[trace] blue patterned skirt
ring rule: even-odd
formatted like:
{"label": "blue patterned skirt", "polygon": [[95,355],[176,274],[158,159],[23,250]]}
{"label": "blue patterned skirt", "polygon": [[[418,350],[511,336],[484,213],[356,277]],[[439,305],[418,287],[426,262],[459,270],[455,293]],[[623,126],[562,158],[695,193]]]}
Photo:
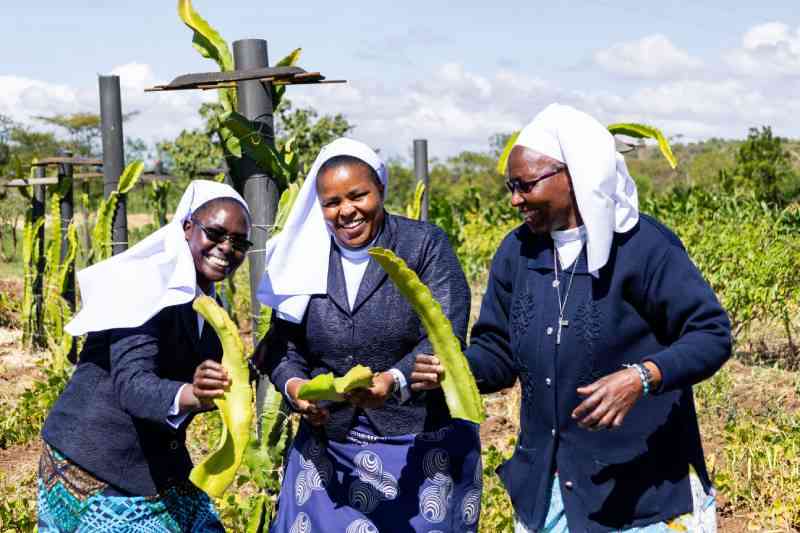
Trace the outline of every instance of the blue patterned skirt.
{"label": "blue patterned skirt", "polygon": [[99,480],[67,459],[55,449],[44,443],[39,466],[38,491],[38,532],[43,533],[103,533],[107,532],[132,533],[196,533],[225,532],[209,497],[190,483],[170,488],[157,496],[144,497],[127,495]]}
{"label": "blue patterned skirt", "polygon": [[329,441],[303,421],[289,454],[278,505],[277,515],[271,527],[271,533],[303,533],[334,532],[339,533],[416,532],[477,532],[482,489],[482,474],[478,426],[458,419],[437,431],[388,437],[377,436],[366,418],[359,416],[357,426],[350,430],[345,442]]}

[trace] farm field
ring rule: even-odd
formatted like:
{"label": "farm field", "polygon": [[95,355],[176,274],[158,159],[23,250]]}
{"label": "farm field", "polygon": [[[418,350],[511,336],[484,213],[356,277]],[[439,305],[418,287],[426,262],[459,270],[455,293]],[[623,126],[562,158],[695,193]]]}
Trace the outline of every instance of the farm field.
{"label": "farm field", "polygon": [[[796,531],[800,525],[800,406],[800,372],[767,365],[742,363],[763,359],[774,330],[754,328],[762,333],[752,335],[738,354],[711,380],[696,388],[696,398],[707,460],[719,492],[718,513],[720,531]],[[519,385],[483,399],[489,416],[481,428],[484,462],[484,497],[481,524],[481,532],[511,532],[510,504],[493,469],[512,451],[518,427]],[[26,442],[0,448],[0,531],[28,531],[34,514],[36,476],[40,446],[39,438],[32,436]],[[24,390],[46,376],[41,367],[49,361],[47,352],[31,353],[21,345],[22,333],[20,329],[6,325],[0,331],[0,401],[3,408],[1,419],[17,408]],[[196,459],[209,452],[220,434],[216,414],[205,414],[195,421],[190,430],[191,453]],[[228,526],[234,531],[243,526],[246,499],[254,490],[251,484],[245,484],[216,503]],[[20,295],[21,287],[18,282],[2,280],[4,290]],[[473,319],[483,287],[477,284],[474,288]]]}
{"label": "farm field", "polygon": [[[190,0],[177,0],[158,7],[158,66],[147,55],[139,12],[116,6],[125,16],[96,58],[136,41],[135,58],[100,77],[99,114],[94,91],[70,89],[81,68],[101,69],[90,53],[66,76],[55,66],[53,44],[44,39],[50,61],[21,59],[19,65],[44,65],[63,81],[54,89],[31,73],[11,73],[12,96],[0,99],[0,533],[35,531],[39,434],[46,415],[72,375],[72,359],[86,341],[63,330],[81,304],[73,272],[100,263],[177,219],[178,199],[195,179],[230,183],[249,202],[249,229],[208,231],[203,220],[190,219],[215,246],[228,242],[244,262],[233,277],[215,285],[249,353],[270,326],[271,309],[264,307],[252,315],[250,266],[262,260],[268,239],[282,231],[312,164],[321,149],[342,136],[359,139],[383,158],[389,179],[376,194],[388,212],[429,222],[444,230],[472,289],[471,324],[476,320],[492,259],[502,239],[521,222],[520,211],[508,201],[547,177],[570,175],[571,163],[523,185],[504,169],[519,128],[542,104],[560,100],[602,118],[602,140],[610,131],[636,185],[624,184],[629,205],[657,219],[675,233],[729,315],[733,338],[733,356],[717,374],[693,388],[707,465],[716,490],[719,532],[800,532],[800,140],[791,115],[800,108],[779,98],[783,87],[794,87],[800,64],[800,32],[779,21],[751,27],[730,55],[700,60],[659,34],[579,52],[581,56],[548,58],[573,80],[550,83],[540,57],[532,67],[506,57],[513,50],[549,50],[551,36],[527,27],[505,43],[502,31],[481,40],[473,39],[460,8],[446,14],[453,23],[446,41],[422,28],[409,32],[419,49],[406,48],[388,33],[380,38],[391,44],[390,61],[362,49],[381,47],[359,32],[337,31],[340,42],[357,33],[361,42],[330,61],[321,30],[290,22],[291,38],[278,42],[263,39],[225,40],[225,22],[234,13],[237,32],[249,22],[233,8],[195,0],[211,14],[206,21]],[[286,453],[300,419],[270,384],[267,393],[234,479],[213,501],[228,532],[263,533],[276,504]],[[494,470],[513,453],[519,428],[520,383],[482,399],[488,417],[481,426],[483,474],[480,533],[513,532],[512,505]],[[497,72],[477,74],[465,63],[448,61],[437,73],[428,69],[442,50],[467,34],[487,51],[498,45]],[[187,445],[195,463],[215,451],[224,430],[217,412],[198,414],[188,431]],[[450,392],[475,391],[468,375],[448,371]],[[269,27],[288,4],[251,19]],[[558,280],[558,343],[566,306]],[[703,49],[718,40],[706,26]],[[81,36],[74,32],[60,42],[77,46]],[[247,382],[244,362],[238,357],[240,382]],[[108,23],[85,33],[99,39]],[[325,9],[303,5],[317,20]],[[401,28],[403,16],[385,17]],[[473,17],[490,28],[489,15]],[[179,228],[170,234],[184,245]],[[657,13],[662,5],[637,9]],[[250,413],[244,400],[234,407]],[[584,224],[575,206],[575,225]],[[528,41],[529,33],[549,42]],[[579,83],[583,68],[591,73]]]}

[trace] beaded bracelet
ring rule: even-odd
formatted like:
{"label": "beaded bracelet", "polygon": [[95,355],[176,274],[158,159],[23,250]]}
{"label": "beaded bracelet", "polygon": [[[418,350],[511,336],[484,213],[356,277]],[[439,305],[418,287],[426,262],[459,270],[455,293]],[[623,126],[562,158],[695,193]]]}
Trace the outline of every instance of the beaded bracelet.
{"label": "beaded bracelet", "polygon": [[643,396],[648,396],[650,392],[650,385],[652,378],[651,374],[648,368],[641,364],[637,363],[631,364],[623,364],[622,366],[626,368],[631,368],[635,369],[638,373],[640,378],[643,390]]}

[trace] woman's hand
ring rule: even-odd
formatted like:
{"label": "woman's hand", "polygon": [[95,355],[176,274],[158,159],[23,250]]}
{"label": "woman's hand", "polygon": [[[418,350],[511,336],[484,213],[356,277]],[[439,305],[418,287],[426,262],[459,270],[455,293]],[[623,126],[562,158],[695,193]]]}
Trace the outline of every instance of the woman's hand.
{"label": "woman's hand", "polygon": [[411,376],[411,389],[415,391],[432,390],[440,387],[444,374],[444,368],[436,356],[427,354],[416,354],[415,363]]}
{"label": "woman's hand", "polygon": [[195,371],[191,388],[191,394],[197,403],[193,408],[209,409],[213,407],[213,399],[222,397],[226,389],[230,385],[230,381],[224,368],[220,363],[210,359],[202,362]]}
{"label": "woman's hand", "polygon": [[286,391],[291,399],[295,409],[298,412],[313,426],[322,426],[327,422],[329,415],[329,411],[325,408],[321,407],[314,402],[297,398],[298,393],[301,386],[310,380],[298,378],[291,378],[286,386]]}
{"label": "woman's hand", "polygon": [[[572,414],[572,418],[578,420],[578,425],[582,428],[590,430],[613,429],[621,426],[627,413],[642,396],[643,390],[642,382],[638,371],[634,368],[626,368],[606,376],[587,386],[578,388],[577,393],[585,398]],[[653,377],[653,385],[656,389],[661,380],[661,373],[657,366],[650,362],[644,362]]]}
{"label": "woman's hand", "polygon": [[344,395],[347,400],[354,406],[362,408],[376,408],[381,407],[392,394],[394,386],[394,378],[389,371],[379,373],[373,377],[373,386],[368,389],[356,389]]}

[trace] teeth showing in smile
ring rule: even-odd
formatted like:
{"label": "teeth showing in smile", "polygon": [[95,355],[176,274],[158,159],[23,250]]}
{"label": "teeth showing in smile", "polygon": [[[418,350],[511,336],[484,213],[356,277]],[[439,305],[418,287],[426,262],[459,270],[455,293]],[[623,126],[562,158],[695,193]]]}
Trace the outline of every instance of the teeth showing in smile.
{"label": "teeth showing in smile", "polygon": [[362,218],[360,219],[354,220],[350,222],[345,224],[341,224],[340,227],[344,229],[352,229],[356,227],[361,224],[365,220]]}
{"label": "teeth showing in smile", "polygon": [[213,256],[208,256],[207,258],[209,263],[210,263],[215,266],[222,268],[226,268],[230,265],[228,260]]}

